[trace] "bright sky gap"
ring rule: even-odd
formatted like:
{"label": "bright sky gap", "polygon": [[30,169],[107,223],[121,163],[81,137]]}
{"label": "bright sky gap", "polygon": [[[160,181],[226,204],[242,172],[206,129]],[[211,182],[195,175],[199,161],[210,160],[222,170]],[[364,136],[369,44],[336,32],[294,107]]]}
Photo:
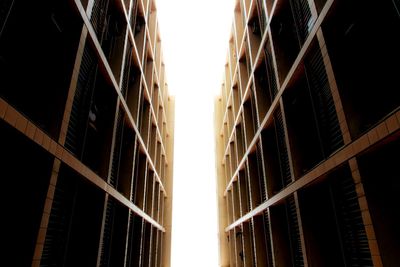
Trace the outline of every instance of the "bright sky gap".
{"label": "bright sky gap", "polygon": [[157,7],[166,71],[166,75],[170,93],[176,97],[175,130],[173,213],[172,246],[172,266],[211,267],[218,266],[217,212],[214,149],[213,118],[213,107],[214,97],[220,91],[228,46],[229,37],[232,21],[234,0],[204,0],[200,1],[190,0],[157,0]]}

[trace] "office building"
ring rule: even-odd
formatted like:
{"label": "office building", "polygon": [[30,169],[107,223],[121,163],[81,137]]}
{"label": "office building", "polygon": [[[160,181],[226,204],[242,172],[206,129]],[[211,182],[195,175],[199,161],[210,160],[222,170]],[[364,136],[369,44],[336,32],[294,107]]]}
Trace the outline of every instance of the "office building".
{"label": "office building", "polygon": [[0,2],[0,161],[2,228],[0,234],[3,245],[0,254],[5,266],[170,266],[172,183],[174,128],[174,99],[168,95],[155,0],[87,0],[33,1],[8,0]]}
{"label": "office building", "polygon": [[234,15],[221,92],[215,104],[215,112],[219,221],[220,266],[397,266],[400,249],[400,206],[400,87],[398,67],[400,62],[400,1],[318,0],[236,0]]}

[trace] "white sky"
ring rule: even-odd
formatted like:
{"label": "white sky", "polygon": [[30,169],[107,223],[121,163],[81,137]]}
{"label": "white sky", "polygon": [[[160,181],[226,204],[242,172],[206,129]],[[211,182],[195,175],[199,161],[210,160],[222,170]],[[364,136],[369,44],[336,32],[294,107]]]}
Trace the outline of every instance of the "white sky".
{"label": "white sky", "polygon": [[166,69],[166,74],[170,93],[176,96],[175,131],[173,213],[172,246],[172,267],[218,267],[218,240],[216,182],[215,177],[213,108],[215,95],[220,91],[228,46],[229,36],[233,15],[233,0],[157,0],[158,16]]}

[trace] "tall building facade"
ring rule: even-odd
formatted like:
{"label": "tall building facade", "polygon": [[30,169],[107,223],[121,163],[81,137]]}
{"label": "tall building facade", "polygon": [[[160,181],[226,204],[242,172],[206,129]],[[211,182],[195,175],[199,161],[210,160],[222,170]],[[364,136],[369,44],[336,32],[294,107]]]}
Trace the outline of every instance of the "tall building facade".
{"label": "tall building facade", "polygon": [[86,0],[34,1],[6,0],[0,2],[0,160],[2,227],[0,235],[3,245],[0,253],[3,263],[9,266],[170,266],[173,145],[174,139],[174,99],[168,95],[155,0]]}
{"label": "tall building facade", "polygon": [[400,83],[398,79],[400,58],[400,12],[400,2],[388,0],[379,1],[339,0],[236,0],[234,15],[221,93],[215,104],[215,116],[219,221],[220,266],[397,266],[400,249],[400,211],[399,207],[400,181]]}

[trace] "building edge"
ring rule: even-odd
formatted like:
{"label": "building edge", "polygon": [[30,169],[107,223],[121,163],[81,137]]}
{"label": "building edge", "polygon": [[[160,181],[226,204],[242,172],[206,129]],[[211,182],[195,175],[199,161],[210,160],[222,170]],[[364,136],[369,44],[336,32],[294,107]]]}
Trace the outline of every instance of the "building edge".
{"label": "building edge", "polygon": [[168,181],[166,184],[167,195],[165,204],[166,214],[164,226],[166,231],[165,234],[165,242],[166,246],[164,247],[163,260],[164,267],[171,267],[172,236],[172,232],[173,228],[172,224],[173,204],[173,186],[174,156],[174,139],[175,117],[175,96],[168,96],[168,115],[170,119],[168,122],[168,129],[169,133],[167,137],[169,140],[167,147],[168,155],[168,166],[167,164]]}

